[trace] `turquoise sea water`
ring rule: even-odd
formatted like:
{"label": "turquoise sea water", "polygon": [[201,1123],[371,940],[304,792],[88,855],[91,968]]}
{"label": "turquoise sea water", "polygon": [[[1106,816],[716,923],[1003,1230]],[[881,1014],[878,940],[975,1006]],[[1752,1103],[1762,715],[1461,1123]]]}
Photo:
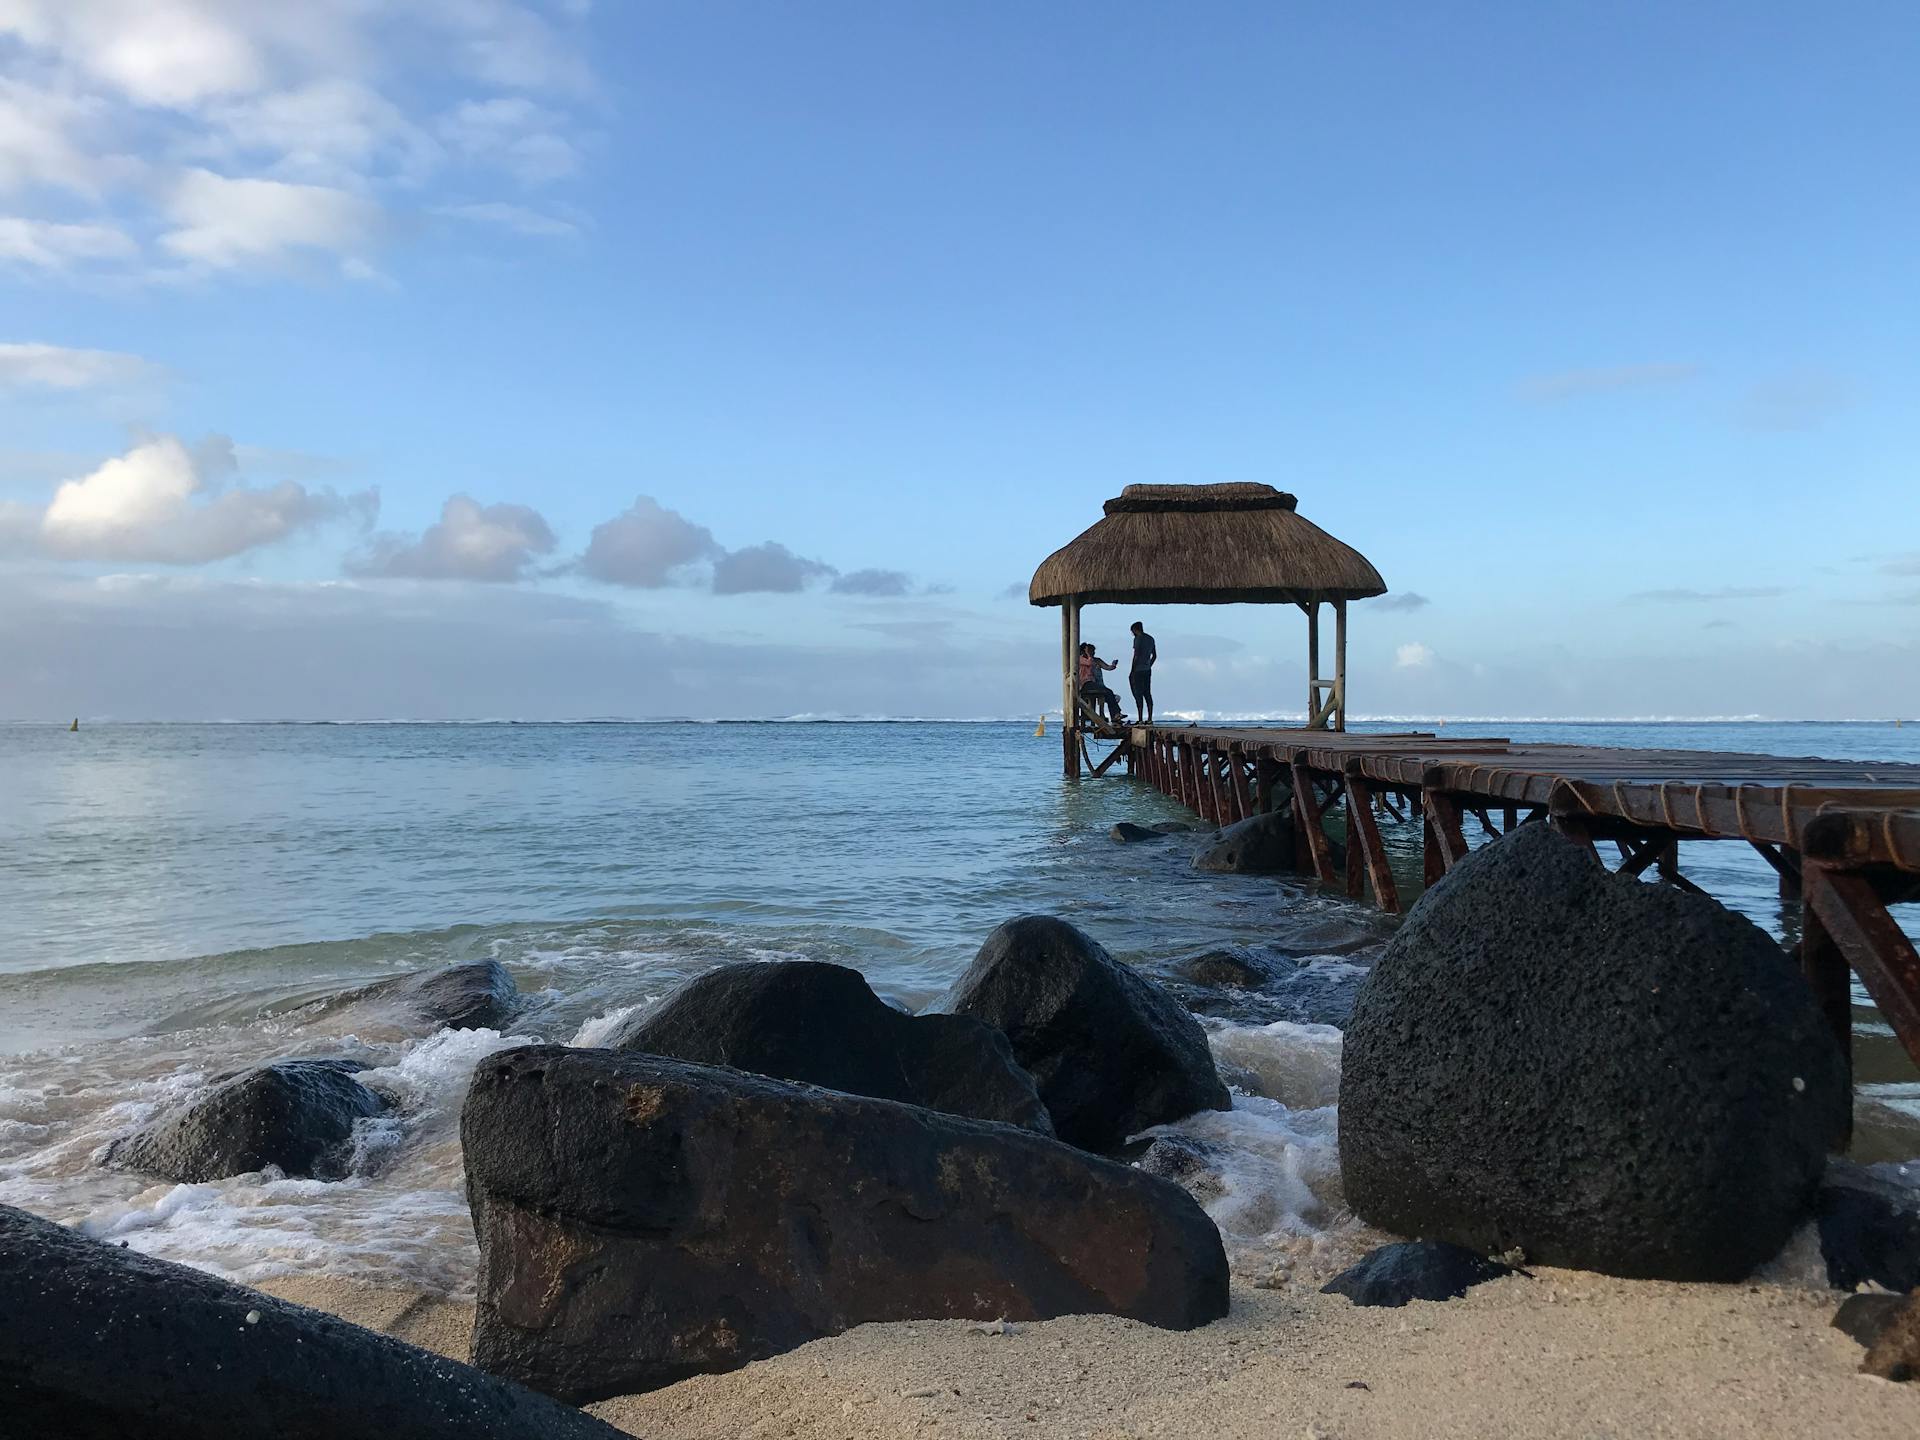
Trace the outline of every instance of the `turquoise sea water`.
{"label": "turquoise sea water", "polygon": [[[482,1052],[529,1038],[590,1040],[609,1016],[651,1001],[684,977],[727,959],[806,956],[854,965],[883,993],[917,1006],[940,992],[999,921],[1030,910],[1066,915],[1122,958],[1146,965],[1217,942],[1265,943],[1323,967],[1365,965],[1391,922],[1303,883],[1199,876],[1188,865],[1194,839],[1123,848],[1105,837],[1114,821],[1192,818],[1142,785],[1060,779],[1057,738],[1035,739],[1027,724],[883,724],[300,725],[0,726],[0,1197],[226,1272],[253,1277],[308,1266],[457,1290],[471,1267],[453,1122],[467,1071]],[[404,1106],[368,1129],[354,1179],[330,1185],[268,1177],[174,1188],[100,1170],[92,1155],[106,1139],[219,1070],[288,1053],[348,1053],[365,1058]],[[1207,1123],[1243,1156],[1218,1217],[1256,1263],[1325,1245],[1341,1224],[1331,1138],[1339,1036],[1323,1025],[1215,1023],[1215,1045],[1259,1082],[1234,1115]],[[424,965],[491,956],[508,965],[530,1002],[510,1031],[342,1037],[316,1030],[298,1006],[327,992]],[[1883,725],[1455,725],[1445,733],[1920,761],[1920,728]],[[1864,1008],[1862,1141],[1873,1159],[1920,1154],[1920,1084]],[[1774,933],[1793,938],[1769,869],[1743,846],[1688,846],[1686,872]],[[1330,924],[1350,937],[1337,959],[1313,957]]]}

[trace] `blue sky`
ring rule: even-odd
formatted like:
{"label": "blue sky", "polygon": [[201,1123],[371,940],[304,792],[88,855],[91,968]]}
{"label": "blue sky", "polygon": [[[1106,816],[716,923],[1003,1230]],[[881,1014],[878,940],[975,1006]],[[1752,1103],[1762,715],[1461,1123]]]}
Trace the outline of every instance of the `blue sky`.
{"label": "blue sky", "polygon": [[[1127,482],[1267,480],[1376,561],[1395,596],[1355,608],[1354,710],[1385,715],[1920,714],[1920,371],[1914,70],[1920,25],[1908,5],[811,4],[806,6],[475,0],[261,6],[240,0],[0,0],[0,716],[1026,714],[1057,702],[1055,615],[1006,596]],[[1236,608],[1146,614],[1163,648],[1162,705],[1221,714],[1297,709],[1304,688],[1299,615]],[[1132,614],[1093,611],[1088,632],[1116,651]]]}

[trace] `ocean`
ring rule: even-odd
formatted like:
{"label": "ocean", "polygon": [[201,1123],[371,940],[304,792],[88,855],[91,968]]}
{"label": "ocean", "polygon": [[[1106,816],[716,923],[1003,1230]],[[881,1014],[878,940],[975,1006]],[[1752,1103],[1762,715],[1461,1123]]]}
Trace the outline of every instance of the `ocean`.
{"label": "ocean", "polygon": [[[857,967],[882,995],[917,1008],[939,995],[1001,920],[1036,911],[1067,917],[1121,958],[1163,975],[1170,959],[1223,944],[1262,945],[1299,963],[1308,993],[1347,991],[1392,933],[1392,921],[1304,882],[1201,875],[1188,865],[1198,835],[1124,847],[1106,836],[1113,823],[1193,819],[1144,785],[1060,778],[1058,737],[1034,738],[1032,722],[470,724],[0,725],[0,1200],[243,1281],[308,1270],[457,1295],[470,1288],[475,1256],[462,1193],[456,1115],[472,1065],[488,1051],[533,1040],[588,1043],[686,978],[723,961],[810,958]],[[1204,1197],[1242,1272],[1329,1265],[1352,1249],[1358,1228],[1342,1214],[1334,1141],[1340,1031],[1309,1013],[1251,1009],[1223,1000],[1204,1021],[1239,1091],[1234,1110],[1179,1126],[1229,1156]],[[209,1185],[158,1184],[99,1166],[102,1145],[221,1072],[286,1055],[348,1055],[376,1067],[364,1077],[400,1100],[393,1114],[362,1123],[349,1178],[330,1183],[257,1174]],[[507,1031],[337,1035],[316,1020],[311,1002],[340,990],[421,967],[489,957],[507,965],[527,1002]],[[1449,723],[1446,734],[1920,761],[1920,728],[1877,724],[1487,722]],[[1857,1157],[1876,1162],[1920,1159],[1920,1081],[1859,991]],[[1795,938],[1769,869],[1744,846],[1687,846],[1686,873],[1776,936]],[[1418,875],[1417,832],[1395,838],[1401,865]]]}

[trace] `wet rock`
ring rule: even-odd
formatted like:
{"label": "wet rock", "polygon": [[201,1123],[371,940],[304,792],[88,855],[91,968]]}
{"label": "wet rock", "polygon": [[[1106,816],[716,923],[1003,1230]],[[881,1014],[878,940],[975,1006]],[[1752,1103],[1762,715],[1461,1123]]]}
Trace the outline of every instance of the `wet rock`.
{"label": "wet rock", "polygon": [[1158,833],[1165,835],[1193,833],[1198,827],[1188,822],[1172,821],[1155,822],[1149,828]]}
{"label": "wet rock", "polygon": [[1849,1296],[1838,1308],[1831,1322],[1833,1328],[1839,1329],[1864,1347],[1871,1347],[1895,1316],[1909,1301],[1904,1294],[1868,1292]]}
{"label": "wet rock", "polygon": [[1215,839],[1196,854],[1192,862],[1195,869],[1219,873],[1275,875],[1295,871],[1295,836],[1291,811],[1276,811],[1254,816],[1223,828]]}
{"label": "wet rock", "polygon": [[1113,1313],[1171,1329],[1196,1327],[1227,1313],[1227,1269],[1218,1231],[1180,1188],[1027,1131],[633,1052],[541,1046],[494,1053],[478,1065],[461,1120],[467,1182],[481,1253],[474,1359],[482,1367],[574,1402],[659,1387],[696,1373],[725,1371],[862,1323],[928,1318],[1037,1320],[1066,1314]]}
{"label": "wet rock", "polygon": [[1169,989],[1193,1013],[1252,1025],[1285,1020],[1295,1023],[1345,1025],[1366,970],[1329,956],[1303,962],[1264,947],[1228,946],[1177,957],[1156,967]]}
{"label": "wet rock", "polygon": [[1166,961],[1166,968],[1179,977],[1201,986],[1222,989],[1257,989],[1280,977],[1281,963],[1245,946],[1220,946]]}
{"label": "wet rock", "polygon": [[1287,916],[1272,936],[1271,943],[1280,950],[1295,957],[1345,956],[1382,947],[1390,937],[1390,933],[1353,919],[1336,916],[1301,918]]}
{"label": "wet rock", "polygon": [[1853,1290],[1866,1281],[1900,1293],[1920,1287],[1920,1191],[1888,1180],[1870,1168],[1838,1160],[1830,1162],[1815,1204],[1819,1235],[1829,1281],[1836,1289]]}
{"label": "wet rock", "polygon": [[1511,1267],[1488,1259],[1468,1249],[1443,1241],[1428,1240],[1390,1244],[1376,1248],[1323,1286],[1320,1293],[1345,1295],[1357,1306],[1398,1308],[1412,1300],[1443,1301],[1463,1297],[1471,1286],[1517,1272]]}
{"label": "wet rock", "polygon": [[1185,1136],[1167,1134],[1155,1137],[1137,1148],[1129,1146],[1131,1164],[1142,1172],[1178,1183],[1202,1205],[1210,1204],[1225,1194],[1223,1147]]}
{"label": "wet rock", "polygon": [[1705,897],[1612,874],[1548,825],[1529,825],[1474,852],[1418,902],[1362,986],[1345,1037],[1339,1108],[1341,1165],[1348,1202],[1359,1216],[1391,1232],[1453,1241],[1486,1255],[1518,1247],[1538,1262],[1643,1278],[1733,1281],[1774,1255],[1810,1213],[1828,1146],[1846,1121],[1847,1070],[1808,988],[1783,950],[1756,927]]}
{"label": "wet rock", "polygon": [[275,1166],[290,1176],[335,1179],[345,1174],[354,1122],[384,1112],[388,1103],[354,1076],[367,1067],[351,1060],[283,1060],[218,1078],[208,1091],[111,1144],[103,1158],[106,1164],[183,1183],[203,1183]]}
{"label": "wet rock", "polygon": [[520,1002],[515,982],[500,962],[490,960],[445,966],[404,975],[341,994],[326,1002],[322,1012],[330,1027],[341,1031],[362,1027],[393,1027],[412,1032],[428,1032],[438,1029],[501,1029],[508,1023]]}
{"label": "wet rock", "polygon": [[227,1440],[240,1435],[322,1440],[375,1436],[428,1440],[614,1437],[618,1432],[597,1420],[473,1369],[333,1318],[119,1246],[107,1245],[16,1209],[0,1207],[0,1428],[8,1437],[107,1440],[165,1436],[170,1440]]}
{"label": "wet rock", "polygon": [[1032,1078],[1016,1062],[1005,1035],[978,1020],[956,1015],[911,1016],[883,1002],[855,969],[819,962],[746,963],[723,966],[690,980],[655,1009],[624,1022],[606,1042],[612,1048],[646,1052],[697,1063],[726,1066],[780,1079],[1054,1133]]}
{"label": "wet rock", "polygon": [[1170,993],[1111,957],[1098,944],[1064,920],[1027,915],[1001,925],[989,936],[971,965],[935,1009],[981,1020],[1006,1034],[1016,1059],[1033,1077],[1060,1138],[1086,1149],[1110,1153],[1134,1134],[1203,1109],[1231,1108],[1200,1025]]}
{"label": "wet rock", "polygon": [[1908,1382],[1920,1378],[1920,1291],[1914,1291],[1890,1312],[1869,1347],[1861,1367],[1862,1372],[1896,1382]]}
{"label": "wet rock", "polygon": [[1166,838],[1167,833],[1156,828],[1145,827],[1129,822],[1120,822],[1111,827],[1109,835],[1112,840],[1122,843],[1135,843],[1145,841],[1154,841]]}

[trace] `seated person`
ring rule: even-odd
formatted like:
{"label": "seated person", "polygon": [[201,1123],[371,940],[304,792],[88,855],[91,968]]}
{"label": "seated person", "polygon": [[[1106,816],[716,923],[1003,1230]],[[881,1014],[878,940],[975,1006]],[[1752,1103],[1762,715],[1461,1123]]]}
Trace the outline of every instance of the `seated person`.
{"label": "seated person", "polygon": [[1079,654],[1079,689],[1081,696],[1089,702],[1097,717],[1103,710],[1113,724],[1124,724],[1124,716],[1118,696],[1100,679],[1100,671],[1117,670],[1117,663],[1099,659],[1091,642],[1082,642]]}

